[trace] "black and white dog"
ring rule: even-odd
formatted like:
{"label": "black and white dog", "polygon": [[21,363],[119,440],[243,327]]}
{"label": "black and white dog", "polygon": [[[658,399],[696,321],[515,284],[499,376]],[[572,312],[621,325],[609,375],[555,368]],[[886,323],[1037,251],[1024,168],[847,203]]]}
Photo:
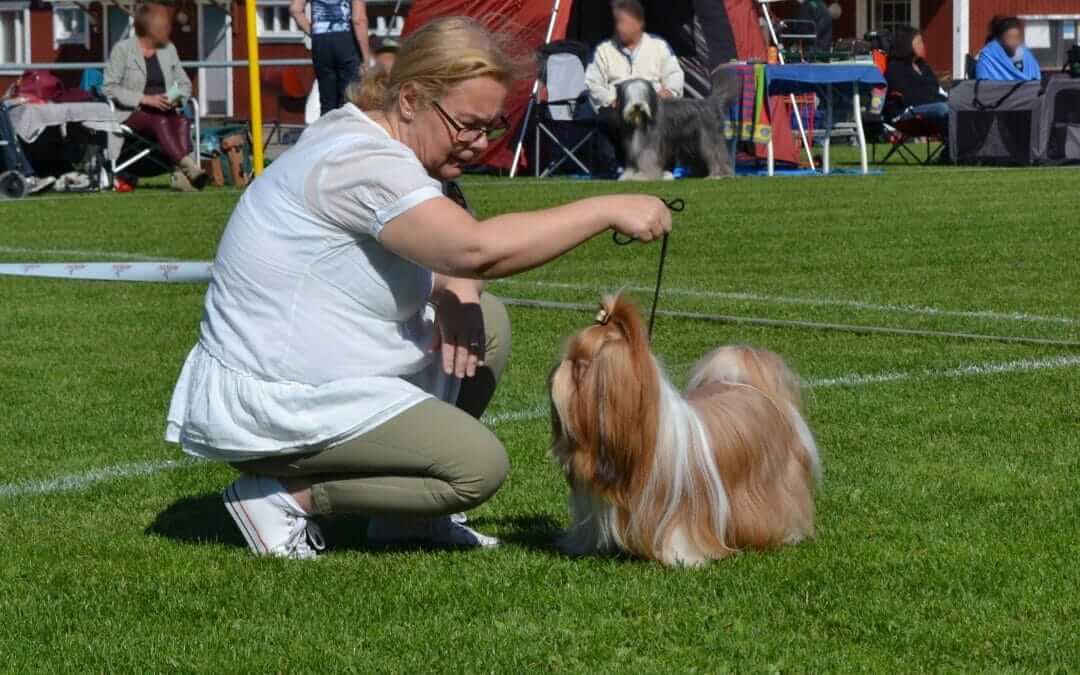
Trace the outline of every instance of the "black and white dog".
{"label": "black and white dog", "polygon": [[724,132],[729,110],[741,94],[741,82],[734,69],[720,67],[713,74],[711,95],[705,99],[661,98],[650,83],[641,79],[625,80],[617,85],[616,109],[619,116],[620,132],[625,152],[626,168],[620,180],[659,180],[677,164],[688,168],[696,175],[705,175],[710,178],[730,177],[734,174],[733,165]]}

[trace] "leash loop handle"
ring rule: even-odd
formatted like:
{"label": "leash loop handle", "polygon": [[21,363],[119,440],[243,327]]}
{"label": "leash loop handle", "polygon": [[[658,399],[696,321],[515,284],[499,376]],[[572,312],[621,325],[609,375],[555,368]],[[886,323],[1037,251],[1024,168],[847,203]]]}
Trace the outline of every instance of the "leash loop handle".
{"label": "leash loop handle", "polygon": [[[661,198],[661,200],[670,211],[674,213],[678,213],[683,211],[685,207],[685,200],[681,198],[676,198],[669,200],[665,200]],[[613,232],[612,237],[615,244],[622,246],[628,245],[636,241],[632,236],[622,235],[618,232]],[[665,240],[667,236],[665,233]]]}
{"label": "leash loop handle", "polygon": [[[650,341],[652,337],[664,268],[668,247],[669,233],[665,233],[662,238],[662,243],[657,274],[656,284],[648,322],[648,334]],[[674,213],[682,212],[685,207],[685,200],[680,197],[669,200],[660,199],[670,211]],[[613,232],[613,241],[618,245],[622,246],[627,245],[635,241],[632,237],[627,236],[621,237],[618,232]]]}

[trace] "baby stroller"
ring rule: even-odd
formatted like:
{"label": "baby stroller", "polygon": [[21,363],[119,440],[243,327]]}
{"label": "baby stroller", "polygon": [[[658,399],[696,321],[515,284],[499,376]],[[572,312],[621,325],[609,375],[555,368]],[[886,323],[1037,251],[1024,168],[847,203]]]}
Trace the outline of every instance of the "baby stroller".
{"label": "baby stroller", "polygon": [[34,174],[23,152],[7,114],[7,107],[5,103],[0,103],[0,199],[16,199],[24,197],[29,193],[31,182],[29,178]]}

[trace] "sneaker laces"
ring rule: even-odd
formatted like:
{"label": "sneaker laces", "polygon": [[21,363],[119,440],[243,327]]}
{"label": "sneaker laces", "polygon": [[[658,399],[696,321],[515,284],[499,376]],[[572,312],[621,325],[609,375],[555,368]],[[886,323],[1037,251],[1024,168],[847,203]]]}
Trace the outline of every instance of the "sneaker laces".
{"label": "sneaker laces", "polygon": [[325,550],[325,543],[320,526],[307,518],[297,516],[293,518],[289,535],[284,544],[284,556],[291,559],[309,559],[316,558],[319,551]]}

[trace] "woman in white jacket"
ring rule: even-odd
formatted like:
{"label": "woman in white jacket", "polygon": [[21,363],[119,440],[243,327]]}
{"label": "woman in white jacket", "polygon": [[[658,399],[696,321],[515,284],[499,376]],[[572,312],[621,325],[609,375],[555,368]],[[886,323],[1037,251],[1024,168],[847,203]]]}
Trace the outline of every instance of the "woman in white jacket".
{"label": "woman in white jacket", "polygon": [[586,84],[602,130],[614,145],[618,164],[622,165],[622,150],[618,132],[618,115],[615,109],[616,87],[620,82],[630,79],[643,79],[652,83],[662,98],[682,97],[684,88],[684,73],[672,49],[664,39],[645,32],[644,9],[638,0],[616,0],[611,4],[615,26],[615,35],[597,46],[593,58],[586,71]]}

